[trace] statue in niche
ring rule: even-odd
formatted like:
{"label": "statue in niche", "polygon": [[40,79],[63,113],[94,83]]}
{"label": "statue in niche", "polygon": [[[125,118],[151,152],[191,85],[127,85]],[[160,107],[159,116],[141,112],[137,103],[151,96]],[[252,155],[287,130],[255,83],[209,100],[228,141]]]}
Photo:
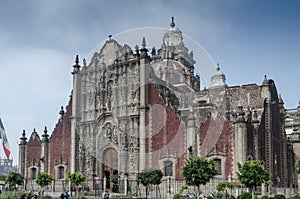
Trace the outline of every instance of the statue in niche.
{"label": "statue in niche", "polygon": [[104,136],[108,138],[111,139],[113,132],[112,128],[110,127],[112,126],[109,126],[106,131],[106,136]]}

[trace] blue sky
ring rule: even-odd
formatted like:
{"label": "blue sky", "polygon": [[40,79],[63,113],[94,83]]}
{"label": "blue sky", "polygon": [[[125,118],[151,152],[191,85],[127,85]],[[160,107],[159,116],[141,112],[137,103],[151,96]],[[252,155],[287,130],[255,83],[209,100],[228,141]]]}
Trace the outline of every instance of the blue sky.
{"label": "blue sky", "polygon": [[226,74],[228,86],[262,82],[265,75],[274,80],[278,90],[281,94],[287,108],[296,108],[300,99],[300,95],[298,86],[300,55],[300,1],[294,0],[211,0],[163,1],[136,0],[116,1],[93,0],[89,1],[79,0],[61,0],[44,1],[32,0],[20,1],[2,0],[0,10],[0,77],[1,91],[0,116],[4,124],[11,147],[13,157],[16,164],[18,155],[18,141],[24,128],[29,138],[34,127],[40,134],[47,125],[50,135],[58,119],[60,107],[67,104],[71,90],[72,80],[71,73],[75,55],[79,54],[81,58],[85,57],[109,35],[115,35],[120,32],[135,28],[148,27],[155,27],[168,28],[170,23],[170,17],[174,16],[177,27],[204,47],[215,63],[220,63],[221,70]]}

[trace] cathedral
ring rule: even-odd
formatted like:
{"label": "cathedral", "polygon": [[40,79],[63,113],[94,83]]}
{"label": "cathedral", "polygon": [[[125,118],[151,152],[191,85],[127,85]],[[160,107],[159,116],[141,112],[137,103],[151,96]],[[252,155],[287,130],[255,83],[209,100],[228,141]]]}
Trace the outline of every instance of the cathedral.
{"label": "cathedral", "polygon": [[[284,107],[284,103],[275,86],[275,82],[265,76],[260,84],[251,84],[235,86],[227,85],[225,75],[218,65],[208,88],[200,89],[200,76],[195,73],[195,63],[193,52],[185,46],[183,35],[172,19],[170,26],[162,36],[162,43],[159,50],[147,48],[146,38],[141,38],[142,44],[133,48],[126,44],[122,46],[110,36],[99,51],[94,54],[89,64],[84,58],[81,63],[77,55],[72,69],[73,87],[68,105],[60,109],[58,122],[49,135],[46,126],[41,136],[34,129],[28,139],[24,130],[19,143],[19,172],[26,178],[27,186],[33,183],[38,172],[49,172],[54,178],[54,187],[60,188],[65,186],[67,172],[80,172],[96,183],[101,183],[100,189],[112,189],[116,183],[121,191],[134,192],[130,188],[136,185],[137,174],[145,168],[157,168],[163,171],[165,180],[184,181],[180,171],[187,158],[199,156],[214,160],[218,173],[215,180],[237,182],[237,163],[255,159],[260,160],[270,174],[271,186],[283,188],[296,188],[298,185],[295,165],[298,157],[291,137],[297,130],[289,136],[286,132],[286,120],[288,113]],[[288,121],[294,124],[297,118],[299,123],[300,104]]]}

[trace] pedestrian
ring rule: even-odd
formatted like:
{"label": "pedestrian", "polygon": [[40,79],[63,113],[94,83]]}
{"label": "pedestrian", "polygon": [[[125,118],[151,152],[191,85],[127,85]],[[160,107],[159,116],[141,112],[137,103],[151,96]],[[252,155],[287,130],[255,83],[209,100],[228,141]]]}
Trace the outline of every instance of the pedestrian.
{"label": "pedestrian", "polygon": [[60,199],[64,199],[65,195],[64,197],[64,193],[61,193],[60,197],[58,198]]}
{"label": "pedestrian", "polygon": [[102,198],[105,199],[109,199],[109,194],[108,190],[105,190],[102,195]]}
{"label": "pedestrian", "polygon": [[64,195],[64,199],[69,199],[70,195],[69,196],[68,191],[66,191]]}
{"label": "pedestrian", "polygon": [[20,199],[26,199],[26,194],[22,194],[20,197]]}

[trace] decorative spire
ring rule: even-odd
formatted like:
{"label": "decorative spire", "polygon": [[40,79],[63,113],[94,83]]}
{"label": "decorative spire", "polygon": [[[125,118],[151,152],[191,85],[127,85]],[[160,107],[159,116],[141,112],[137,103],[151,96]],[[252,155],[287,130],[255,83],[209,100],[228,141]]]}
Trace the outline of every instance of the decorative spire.
{"label": "decorative spire", "polygon": [[152,53],[152,56],[155,56],[156,54],[156,50],[154,46],[152,49],[151,55]]}
{"label": "decorative spire", "polygon": [[146,42],[145,37],[143,37],[142,42],[142,48],[145,49],[146,47]]}
{"label": "decorative spire", "polygon": [[83,62],[83,66],[86,67],[86,59],[84,57]]}
{"label": "decorative spire", "polygon": [[136,54],[139,55],[139,48],[137,44],[135,47]]}
{"label": "decorative spire", "polygon": [[258,117],[257,110],[254,110],[252,121],[252,123],[259,123]]}
{"label": "decorative spire", "polygon": [[219,71],[220,71],[219,63],[217,63],[217,67],[216,70]]}
{"label": "decorative spire", "polygon": [[173,29],[175,26],[174,17],[171,17],[171,23],[170,25]]}
{"label": "decorative spire", "polygon": [[44,134],[42,136],[42,141],[44,142],[49,141],[48,137],[50,136],[47,134],[47,127],[45,126],[44,130]]}
{"label": "decorative spire", "polygon": [[74,74],[78,73],[81,66],[79,64],[79,57],[77,54],[75,60],[75,65],[73,65],[73,69],[74,67],[72,74]]}
{"label": "decorative spire", "polygon": [[245,112],[243,111],[243,107],[240,101],[238,104],[238,110],[236,114],[237,114],[237,117],[235,123],[244,123],[245,121],[245,117],[244,119]]}
{"label": "decorative spire", "polygon": [[65,114],[64,109],[63,105],[62,107],[61,105],[61,109],[59,113],[61,116],[62,119],[64,115]]}
{"label": "decorative spire", "polygon": [[263,85],[268,85],[268,80],[266,75],[264,76]]}
{"label": "decorative spire", "polygon": [[25,130],[23,130],[22,135],[22,137],[20,139],[19,145],[23,145],[27,143],[26,139],[27,141]]}
{"label": "decorative spire", "polygon": [[143,37],[142,42],[142,48],[140,49],[141,53],[142,58],[143,57],[146,57],[148,50],[146,47],[146,42],[145,37]]}

